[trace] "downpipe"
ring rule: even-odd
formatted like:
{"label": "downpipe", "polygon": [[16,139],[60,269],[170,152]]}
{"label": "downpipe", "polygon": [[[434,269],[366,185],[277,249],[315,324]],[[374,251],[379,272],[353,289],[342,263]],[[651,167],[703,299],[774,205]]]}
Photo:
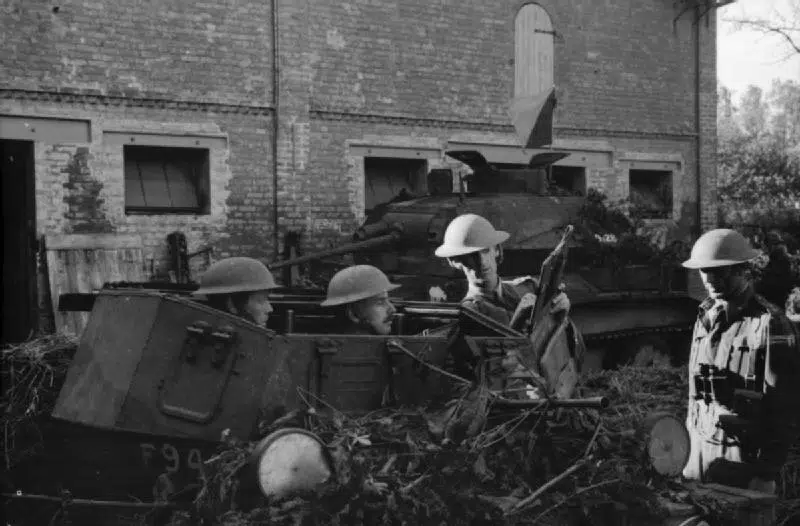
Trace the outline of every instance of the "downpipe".
{"label": "downpipe", "polygon": [[278,140],[280,127],[279,120],[279,104],[280,100],[279,96],[280,82],[279,49],[278,15],[277,13],[279,0],[271,0],[272,32],[272,74],[273,82],[272,87],[273,125],[272,148],[273,194],[273,259],[276,260],[280,251],[279,246],[280,236],[279,238],[278,173]]}
{"label": "downpipe", "polygon": [[701,36],[700,31],[700,5],[696,4],[694,10],[694,36],[695,44],[694,48],[695,82],[695,97],[694,104],[696,154],[695,158],[696,206],[696,212],[697,218],[695,228],[695,235],[697,239],[702,233],[702,216],[703,206],[701,172],[701,119],[700,115],[701,107],[700,99],[701,93],[701,64],[700,41]]}

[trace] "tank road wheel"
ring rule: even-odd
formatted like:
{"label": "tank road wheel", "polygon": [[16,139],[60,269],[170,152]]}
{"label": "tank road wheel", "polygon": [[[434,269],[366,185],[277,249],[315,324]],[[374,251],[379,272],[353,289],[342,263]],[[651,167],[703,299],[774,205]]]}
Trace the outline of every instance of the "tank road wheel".
{"label": "tank road wheel", "polygon": [[653,334],[648,334],[633,338],[626,344],[623,356],[622,365],[628,365],[638,367],[646,367],[665,368],[671,366],[671,356],[670,347],[666,341],[661,337]]}

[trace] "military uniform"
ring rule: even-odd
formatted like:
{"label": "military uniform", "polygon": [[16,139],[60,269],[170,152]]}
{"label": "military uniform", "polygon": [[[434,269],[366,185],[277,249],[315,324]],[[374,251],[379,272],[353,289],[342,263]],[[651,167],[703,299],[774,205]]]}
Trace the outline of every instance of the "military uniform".
{"label": "military uniform", "polygon": [[538,280],[530,276],[525,276],[510,280],[500,280],[499,286],[492,293],[485,293],[476,288],[471,286],[460,304],[474,309],[483,314],[488,316],[497,321],[506,325],[510,323],[512,317],[523,296],[528,293],[536,294],[538,287]]}
{"label": "military uniform", "polygon": [[[700,306],[700,312],[694,328],[689,365],[690,380],[687,425],[691,441],[690,456],[682,474],[687,478],[746,486],[749,479],[774,480],[785,461],[790,447],[797,437],[800,420],[800,352],[794,327],[779,309],[752,291],[751,286],[737,300],[726,305],[708,298]],[[745,416],[734,412],[738,403],[734,396],[733,389],[743,389],[745,394],[763,395],[756,419],[749,417],[756,426],[749,431],[734,428],[725,430],[717,426],[722,415]],[[743,469],[746,475],[738,482],[724,475],[725,481],[709,472],[711,463],[724,458],[713,466],[728,465]],[[709,379],[709,366],[713,372],[714,379]]]}

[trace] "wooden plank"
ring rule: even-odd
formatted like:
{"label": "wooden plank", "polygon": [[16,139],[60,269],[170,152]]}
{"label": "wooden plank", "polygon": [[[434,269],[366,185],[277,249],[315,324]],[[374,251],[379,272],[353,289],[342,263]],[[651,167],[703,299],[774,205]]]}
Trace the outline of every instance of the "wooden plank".
{"label": "wooden plank", "polygon": [[76,312],[58,312],[58,303],[61,294],[74,292],[87,293],[100,288],[107,282],[122,281],[144,281],[144,265],[141,237],[137,235],[85,234],[67,234],[63,235],[46,236],[47,262],[55,324],[58,332],[80,335],[88,319],[88,313]]}
{"label": "wooden plank", "polygon": [[515,97],[536,95],[550,89],[553,85],[553,64],[554,42],[550,17],[542,7],[535,4],[526,4],[519,10],[515,22],[515,84],[514,93]]}

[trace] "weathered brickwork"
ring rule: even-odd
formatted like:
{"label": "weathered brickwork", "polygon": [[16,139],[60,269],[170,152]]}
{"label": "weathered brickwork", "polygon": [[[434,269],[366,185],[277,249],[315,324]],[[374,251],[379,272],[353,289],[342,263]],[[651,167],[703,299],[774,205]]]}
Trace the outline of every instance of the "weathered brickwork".
{"label": "weathered brickwork", "polygon": [[[305,249],[328,247],[347,238],[364,216],[364,154],[352,153],[358,144],[427,149],[428,167],[459,166],[443,156],[448,142],[516,144],[507,109],[514,89],[514,17],[525,1],[441,0],[276,0],[277,33],[273,33],[273,2],[250,0],[231,2],[112,2],[108,0],[29,1],[8,0],[0,9],[7,30],[0,35],[0,114],[90,120],[92,140],[85,144],[36,144],[37,229],[41,234],[102,232],[135,233],[144,236],[147,258],[164,263],[166,234],[179,229],[187,234],[190,252],[211,243],[216,255],[250,255],[267,260],[274,258],[287,231],[301,232]],[[716,140],[715,19],[695,25],[690,12],[673,23],[679,10],[667,0],[540,0],[555,29],[554,75],[558,98],[555,120],[556,145],[608,154],[608,167],[587,167],[587,181],[614,199],[627,198],[629,160],[675,163],[673,223],[661,226],[680,236],[713,225]],[[211,148],[211,209],[208,215],[125,216],[121,147],[103,139],[108,132],[214,136],[223,144]],[[277,63],[273,63],[273,37],[277,38]]]}
{"label": "weathered brickwork", "polygon": [[[314,3],[309,32],[313,48],[314,71],[312,104],[314,108],[396,114],[422,117],[507,123],[508,102],[513,90],[514,66],[514,15],[524,2],[505,0],[491,3],[478,0],[454,3],[413,0],[406,2],[335,2],[330,0]],[[678,13],[671,2],[623,0],[604,2],[546,0],[537,2],[549,12],[556,33],[554,70],[559,97],[556,125],[575,128],[614,129],[683,134],[693,132],[693,61],[692,20],[685,14],[673,30],[673,19]],[[701,23],[702,32],[713,32],[713,25],[708,29]],[[714,56],[711,47],[703,54]]]}
{"label": "weathered brickwork", "polygon": [[35,90],[64,90],[89,91],[100,94],[185,100],[261,104],[271,96],[270,10],[268,2],[250,1],[223,2],[178,0],[167,2],[117,2],[105,0],[68,0],[55,2],[38,0],[7,0],[0,8],[4,29],[0,36],[4,59],[0,63],[0,79],[16,88]]}
{"label": "weathered brickwork", "polygon": [[[385,146],[437,151],[426,159],[429,168],[449,167],[457,170],[461,164],[444,155],[449,142],[502,145],[514,145],[517,139],[512,133],[489,133],[454,129],[345,121],[315,119],[312,123],[310,141],[313,146],[306,170],[318,177],[296,178],[283,182],[279,194],[281,229],[299,232],[306,244],[314,248],[330,248],[349,236],[364,217],[364,154],[353,154],[353,145]],[[608,155],[608,167],[587,166],[587,184],[604,192],[612,203],[625,201],[629,195],[628,172],[630,162],[668,163],[675,168],[673,175],[674,195],[673,222],[654,222],[654,228],[668,231],[672,237],[688,238],[691,234],[695,215],[693,192],[695,177],[695,144],[692,138],[667,139],[603,138],[561,134],[555,138],[555,145],[574,151],[599,152]]]}
{"label": "weathered brickwork", "polygon": [[[272,179],[268,169],[271,159],[271,116],[178,111],[137,107],[100,107],[93,105],[68,105],[56,103],[25,103],[0,100],[0,113],[11,115],[68,116],[91,122],[92,136],[90,144],[51,144],[40,142],[35,143],[36,221],[39,234],[100,233],[139,234],[143,239],[146,258],[156,272],[166,263],[167,253],[166,236],[174,230],[186,233],[189,252],[213,245],[216,258],[244,252],[267,260],[272,256],[265,240],[273,227],[270,205],[272,201]],[[215,139],[214,146],[209,149],[210,207],[208,214],[127,215],[125,211],[123,147],[119,144],[108,144],[107,134],[123,132],[130,135],[145,134],[168,137],[192,136]]]}
{"label": "weathered brickwork", "polygon": [[[293,159],[291,171],[279,171],[280,229],[305,231],[304,241],[316,249],[336,244],[336,235],[345,237],[363,217],[363,158],[351,157],[348,146],[352,141],[403,147],[444,146],[467,133],[476,144],[494,141],[512,145],[515,140],[509,127],[508,104],[514,87],[514,15],[524,2],[415,2],[315,2],[309,17],[309,41],[298,54],[303,64],[310,60],[313,72],[309,87],[301,74],[292,79],[294,88],[310,95],[309,113],[299,104],[280,118],[303,124],[292,129],[292,142],[282,141],[278,159]],[[605,191],[613,201],[628,198],[628,159],[674,162],[674,222],[653,224],[683,238],[696,234],[696,229],[713,227],[715,164],[715,19],[695,25],[690,12],[675,21],[678,12],[670,2],[593,2],[538,1],[550,13],[556,33],[554,69],[559,103],[555,116],[555,135],[559,141],[602,142],[614,161],[608,169],[587,168],[588,183]],[[696,83],[699,69],[699,119],[696,104]],[[696,30],[700,38],[699,54],[695,53]],[[301,167],[296,160],[308,157],[310,163]]]}
{"label": "weathered brickwork", "polygon": [[[39,235],[78,233],[136,233],[143,237],[146,258],[158,273],[167,261],[166,235],[177,230],[186,233],[189,252],[212,244],[216,257],[244,253],[267,260],[273,256],[269,241],[274,223],[272,212],[272,74],[271,13],[269,3],[256,1],[218,2],[120,3],[101,1],[32,2],[13,0],[0,7],[4,23],[0,44],[5,51],[0,60],[0,114],[89,120],[92,139],[87,144],[35,143],[35,171],[37,195],[36,224]],[[126,215],[122,145],[109,143],[105,135],[110,132],[176,137],[191,136],[219,138],[209,150],[210,210],[206,215]]]}

